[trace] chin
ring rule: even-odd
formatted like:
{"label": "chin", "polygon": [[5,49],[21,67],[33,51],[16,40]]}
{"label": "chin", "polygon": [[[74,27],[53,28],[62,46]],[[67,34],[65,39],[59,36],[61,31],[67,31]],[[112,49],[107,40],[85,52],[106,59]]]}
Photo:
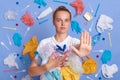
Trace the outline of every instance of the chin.
{"label": "chin", "polygon": [[61,34],[67,34],[67,32],[63,31],[65,32],[58,32]]}
{"label": "chin", "polygon": [[60,31],[56,31],[61,34],[65,34],[69,32],[66,30],[58,30]]}

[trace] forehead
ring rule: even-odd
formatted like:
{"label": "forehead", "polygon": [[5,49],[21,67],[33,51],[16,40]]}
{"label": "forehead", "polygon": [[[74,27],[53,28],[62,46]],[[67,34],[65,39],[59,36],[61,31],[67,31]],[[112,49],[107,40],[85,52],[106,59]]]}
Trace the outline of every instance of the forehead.
{"label": "forehead", "polygon": [[70,16],[69,12],[65,11],[57,11],[55,15],[55,18],[70,18]]}

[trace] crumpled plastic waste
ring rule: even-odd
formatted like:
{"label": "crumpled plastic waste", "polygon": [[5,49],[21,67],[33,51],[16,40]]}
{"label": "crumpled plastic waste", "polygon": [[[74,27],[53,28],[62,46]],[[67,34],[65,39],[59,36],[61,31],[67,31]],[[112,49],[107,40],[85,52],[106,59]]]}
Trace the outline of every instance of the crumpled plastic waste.
{"label": "crumpled plastic waste", "polygon": [[33,80],[32,77],[31,77],[28,75],[27,75],[20,80]]}
{"label": "crumpled plastic waste", "polygon": [[118,68],[116,64],[113,64],[110,66],[106,64],[103,64],[102,67],[102,73],[105,78],[112,78],[113,77],[113,73],[114,75],[117,71],[118,73]]}
{"label": "crumpled plastic waste", "polygon": [[30,15],[31,14],[27,12],[22,16],[21,21],[28,26],[32,26],[34,24],[34,20],[32,16]]}
{"label": "crumpled plastic waste", "polygon": [[[80,74],[83,73],[83,70],[80,62],[78,61],[80,61],[78,57],[77,60],[77,62],[74,61],[76,61],[76,57],[75,57],[71,60],[74,62],[69,62],[71,59],[68,60],[68,63],[62,64],[65,66],[63,67],[69,66],[69,68],[66,68],[62,69],[64,72],[63,73],[62,75],[61,73],[61,69],[62,68],[58,67],[49,71],[46,72],[46,74],[42,74],[40,80],[58,80],[56,79],[58,76],[59,79],[63,78],[63,75],[65,76],[67,73],[67,75],[68,77],[65,77],[64,78],[63,80],[68,80],[69,77],[72,79],[69,80],[79,80]],[[38,53],[37,51],[35,52],[36,56],[35,55],[35,60],[38,65],[42,65],[46,63],[48,60],[50,55],[56,53],[56,54],[59,53],[61,54],[62,52],[63,50],[63,53],[65,52],[66,55],[67,52],[69,55],[69,49],[68,51],[64,49],[67,47],[65,45],[61,46],[60,45],[56,45],[56,49],[55,46],[53,46],[49,44],[50,45],[47,45],[43,47],[38,47]],[[50,51],[49,48],[49,47],[51,47]],[[58,70],[57,74],[56,71],[56,70]],[[58,74],[59,72],[60,70],[60,74]],[[70,56],[73,57],[73,55]],[[64,73],[65,71],[66,73],[64,74]],[[55,55],[58,56],[60,55]],[[75,63],[77,64],[72,64]],[[64,55],[65,54],[63,54],[62,55]]]}
{"label": "crumpled plastic waste", "polygon": [[24,56],[20,56],[19,58],[22,64],[24,65],[28,65],[30,61],[29,60],[29,59]]}
{"label": "crumpled plastic waste", "polygon": [[71,52],[70,52],[66,63],[64,64],[69,66],[70,66],[70,67],[75,73],[82,74],[84,71],[81,64],[80,59],[75,53]]}
{"label": "crumpled plastic waste", "polygon": [[19,47],[20,45],[21,47],[22,41],[21,43],[22,37],[19,33],[14,33],[13,37],[12,37],[15,45]]}
{"label": "crumpled plastic waste", "polygon": [[[68,58],[66,59],[68,61],[64,63],[63,66],[70,66],[72,70],[76,73],[81,74],[84,72],[79,57],[72,50],[66,50],[66,44],[63,45],[63,47],[58,45],[56,45],[56,49],[55,50],[57,51],[54,53],[55,54],[55,56],[64,56],[64,55],[69,55]],[[66,50],[66,51],[65,50]],[[56,55],[57,54],[57,55]]]}
{"label": "crumpled plastic waste", "polygon": [[43,0],[35,0],[33,1],[41,6],[42,4],[42,6],[46,6],[48,4]]}
{"label": "crumpled plastic waste", "polygon": [[[49,71],[48,71],[40,76],[40,80],[61,80],[61,78],[62,78],[59,70],[57,69],[53,69]],[[35,51],[35,56],[36,54],[35,58],[35,62],[39,65],[42,65],[46,63],[48,60],[48,58],[43,54],[41,54],[37,51]]]}
{"label": "crumpled plastic waste", "polygon": [[106,30],[112,30],[113,29],[112,22],[113,24],[113,19],[108,16],[103,14],[103,16],[102,14],[98,20],[97,25],[96,27],[98,32],[101,33],[105,31]]}
{"label": "crumpled plastic waste", "polygon": [[24,44],[24,48],[25,47],[22,54],[24,55],[29,54],[30,58],[30,59],[34,59],[35,55],[34,53],[36,50],[38,46],[38,42],[36,36],[33,36],[31,39],[31,40]]}
{"label": "crumpled plastic waste", "polygon": [[92,46],[94,46],[99,42],[101,37],[101,33],[99,33],[95,35],[92,37]]}
{"label": "crumpled plastic waste", "polygon": [[78,22],[76,21],[72,21],[71,24],[71,28],[73,32],[74,30],[77,34],[80,33],[81,33],[81,29]]}
{"label": "crumpled plastic waste", "polygon": [[63,80],[79,80],[80,76],[80,74],[76,73],[68,66],[63,66],[65,67],[62,67],[60,71],[61,71],[62,79]]}
{"label": "crumpled plastic waste", "polygon": [[48,71],[44,74],[40,76],[40,80],[62,80],[62,78],[60,72],[61,71],[58,71],[57,69],[53,71]]}
{"label": "crumpled plastic waste", "polygon": [[15,66],[18,70],[19,68],[17,62],[15,61],[16,57],[15,54],[9,54],[8,57],[7,56],[4,60],[4,64],[7,65],[8,65],[9,69],[10,68]]}
{"label": "crumpled plastic waste", "polygon": [[84,74],[91,74],[96,72],[97,71],[97,67],[98,65],[96,61],[89,56],[87,56],[87,60],[86,60],[82,58],[82,66],[84,70]]}
{"label": "crumpled plastic waste", "polygon": [[12,10],[8,10],[4,15],[4,18],[7,20],[15,20],[17,16],[17,13],[16,12]]}
{"label": "crumpled plastic waste", "polygon": [[77,16],[78,14],[82,14],[82,12],[83,12],[85,7],[82,1],[83,0],[77,0],[75,1],[70,3],[71,6],[75,8]]}
{"label": "crumpled plastic waste", "polygon": [[57,49],[55,50],[59,52],[60,50],[60,52],[64,52],[66,48],[66,45],[63,46],[63,49],[61,46],[57,45],[56,44]]}
{"label": "crumpled plastic waste", "polygon": [[111,60],[112,56],[111,51],[109,50],[104,50],[103,55],[102,53],[101,59],[103,64],[107,64],[107,62]]}

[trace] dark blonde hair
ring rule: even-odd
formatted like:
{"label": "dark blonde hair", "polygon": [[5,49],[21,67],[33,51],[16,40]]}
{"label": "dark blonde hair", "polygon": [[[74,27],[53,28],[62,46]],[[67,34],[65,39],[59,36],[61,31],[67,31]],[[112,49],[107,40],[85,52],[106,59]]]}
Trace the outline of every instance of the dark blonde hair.
{"label": "dark blonde hair", "polygon": [[55,16],[58,11],[64,11],[68,12],[70,16],[70,21],[71,19],[71,12],[64,6],[60,6],[54,11],[53,16],[53,21],[55,18]]}

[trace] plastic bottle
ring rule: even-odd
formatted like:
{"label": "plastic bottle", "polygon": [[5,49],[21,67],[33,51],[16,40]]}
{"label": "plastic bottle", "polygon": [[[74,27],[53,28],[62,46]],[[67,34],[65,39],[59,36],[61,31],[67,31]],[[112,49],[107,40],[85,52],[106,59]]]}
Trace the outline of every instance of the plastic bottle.
{"label": "plastic bottle", "polygon": [[51,7],[48,7],[47,9],[40,13],[38,17],[36,18],[39,19],[46,17],[48,14],[52,13],[52,11],[53,11]]}

